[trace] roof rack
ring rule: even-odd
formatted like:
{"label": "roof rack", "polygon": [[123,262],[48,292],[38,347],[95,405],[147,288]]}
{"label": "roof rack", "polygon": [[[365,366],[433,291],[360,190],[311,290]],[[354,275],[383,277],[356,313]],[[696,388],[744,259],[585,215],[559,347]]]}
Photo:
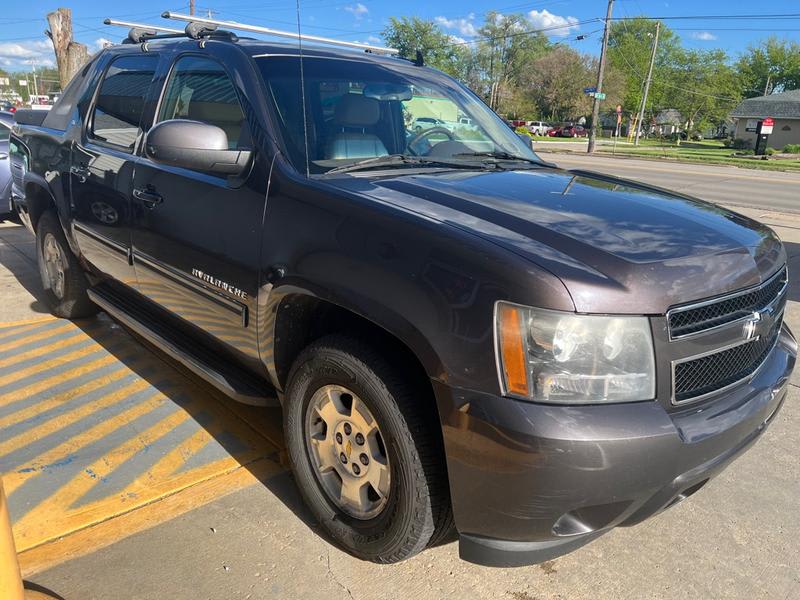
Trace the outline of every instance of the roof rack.
{"label": "roof rack", "polygon": [[202,39],[206,38],[217,39],[222,39],[234,42],[238,41],[238,36],[229,31],[219,30],[216,25],[194,22],[188,22],[184,30],[154,25],[123,21],[107,18],[102,22],[107,25],[112,25],[130,27],[128,36],[123,40],[122,44],[141,43],[153,40],[187,37],[194,39]]}
{"label": "roof rack", "polygon": [[106,25],[121,26],[143,30],[166,33],[184,34],[184,30],[182,29],[171,28],[157,25],[144,24],[107,18],[102,22]]}
{"label": "roof rack", "polygon": [[395,55],[399,54],[399,50],[392,48],[382,47],[354,42],[350,42],[316,36],[277,30],[265,27],[230,21],[226,21],[165,11],[161,16],[167,19],[218,26],[238,30],[265,34],[277,37],[281,37],[349,48],[378,54]]}

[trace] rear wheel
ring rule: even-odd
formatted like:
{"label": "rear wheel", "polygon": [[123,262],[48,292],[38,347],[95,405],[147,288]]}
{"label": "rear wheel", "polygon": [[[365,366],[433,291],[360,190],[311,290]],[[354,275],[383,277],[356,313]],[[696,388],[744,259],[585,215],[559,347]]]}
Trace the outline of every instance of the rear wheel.
{"label": "rear wheel", "polygon": [[353,555],[379,563],[398,562],[419,552],[451,525],[448,485],[437,421],[432,417],[432,400],[369,346],[344,336],[330,336],[318,341],[302,352],[291,370],[284,406],[284,427],[289,456],[299,489],[311,511],[334,540]]}
{"label": "rear wheel", "polygon": [[87,294],[88,283],[85,275],[77,259],[69,247],[58,219],[53,212],[47,211],[39,218],[36,231],[38,265],[46,299],[53,314],[57,316],[70,319],[90,316],[98,313],[98,308],[90,300]]}

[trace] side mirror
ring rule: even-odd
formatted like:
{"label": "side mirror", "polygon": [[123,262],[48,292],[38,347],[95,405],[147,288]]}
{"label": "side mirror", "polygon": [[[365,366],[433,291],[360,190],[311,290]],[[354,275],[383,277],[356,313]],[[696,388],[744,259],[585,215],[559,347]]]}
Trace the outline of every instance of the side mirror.
{"label": "side mirror", "polygon": [[241,175],[249,164],[252,154],[250,150],[229,149],[227,135],[223,129],[206,123],[191,120],[175,119],[158,123],[148,132],[145,144],[145,150],[148,157],[158,162],[202,172],[230,176]]}
{"label": "side mirror", "polygon": [[522,140],[525,145],[532,149],[533,149],[533,140],[531,136],[526,134],[521,133],[517,133],[517,136]]}

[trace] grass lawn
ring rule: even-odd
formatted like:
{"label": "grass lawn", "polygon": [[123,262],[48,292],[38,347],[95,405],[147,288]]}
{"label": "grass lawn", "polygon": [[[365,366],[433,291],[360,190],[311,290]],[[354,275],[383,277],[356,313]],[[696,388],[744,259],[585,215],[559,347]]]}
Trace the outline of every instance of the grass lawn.
{"label": "grass lawn", "polygon": [[800,156],[795,160],[776,159],[766,160],[761,160],[750,158],[734,157],[735,150],[723,146],[720,142],[715,140],[689,141],[677,145],[673,142],[654,140],[641,140],[638,147],[631,144],[619,142],[614,150],[609,140],[604,138],[602,145],[598,145],[597,152],[602,153],[645,158],[674,160],[684,162],[729,165],[745,168],[783,171],[800,172]]}
{"label": "grass lawn", "polygon": [[586,142],[588,138],[584,137],[573,138],[571,137],[554,137],[534,135],[529,137],[531,137],[533,141],[540,142],[544,141],[545,142]]}

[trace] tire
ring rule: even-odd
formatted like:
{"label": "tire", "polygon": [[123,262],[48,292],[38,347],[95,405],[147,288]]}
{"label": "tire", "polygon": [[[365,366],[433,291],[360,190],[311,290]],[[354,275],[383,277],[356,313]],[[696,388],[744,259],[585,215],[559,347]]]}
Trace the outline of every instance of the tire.
{"label": "tire", "polygon": [[45,211],[38,220],[36,231],[37,259],[46,301],[54,315],[62,318],[73,319],[91,316],[98,312],[98,307],[92,303],[87,294],[88,282],[80,264],[68,245],[58,218],[52,211]]}
{"label": "tire", "polygon": [[[430,391],[425,394],[421,385],[415,385],[403,370],[395,368],[370,346],[349,337],[333,335],[317,341],[303,351],[290,370],[283,409],[285,437],[290,461],[298,487],[309,509],[336,543],[356,557],[378,563],[394,563],[409,558],[449,534],[453,529],[447,476],[439,425]],[[357,405],[371,413],[382,443],[373,446],[384,450],[389,481],[383,496],[370,483],[361,489],[361,499],[383,505],[376,513],[353,515],[353,508],[343,508],[330,489],[330,481],[343,481],[351,474],[347,468],[358,469],[355,459],[344,464],[344,458],[322,475],[318,465],[323,451],[314,449],[313,436],[321,446],[334,444],[340,434],[350,434],[358,429],[355,419],[352,432],[334,424],[339,417],[347,421],[360,412],[352,409]],[[350,416],[336,414],[330,427],[317,411],[319,398],[332,397],[341,390],[340,401],[350,395]],[[349,442],[340,438],[340,446],[332,447],[333,457],[342,448],[350,452]],[[325,430],[311,435],[308,429],[316,426]],[[368,469],[374,469],[377,459],[373,456]],[[369,479],[372,471],[361,474]]]}

